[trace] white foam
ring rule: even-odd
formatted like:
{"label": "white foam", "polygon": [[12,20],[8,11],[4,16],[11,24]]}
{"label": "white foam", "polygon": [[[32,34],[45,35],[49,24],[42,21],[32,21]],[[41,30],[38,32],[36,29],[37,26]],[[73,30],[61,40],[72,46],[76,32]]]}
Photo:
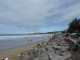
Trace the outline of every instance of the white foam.
{"label": "white foam", "polygon": [[24,35],[12,36],[0,36],[0,39],[9,39],[20,38],[32,37],[39,37],[50,36],[49,34],[44,35],[44,34],[40,35]]}

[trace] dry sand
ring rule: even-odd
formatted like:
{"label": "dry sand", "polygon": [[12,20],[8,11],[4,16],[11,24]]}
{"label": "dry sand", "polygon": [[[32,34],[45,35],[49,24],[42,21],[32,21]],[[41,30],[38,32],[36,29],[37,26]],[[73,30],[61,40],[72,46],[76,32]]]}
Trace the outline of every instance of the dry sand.
{"label": "dry sand", "polygon": [[[25,53],[30,50],[34,49],[38,46],[36,45],[43,42],[41,41],[43,40],[39,41],[35,43],[32,44],[19,47],[6,50],[0,51],[0,60],[1,60],[6,57],[10,58],[8,59],[11,60],[20,60],[20,57],[16,57],[17,52],[18,53],[22,54],[20,53]],[[50,38],[46,39],[43,41],[48,41],[49,39]]]}

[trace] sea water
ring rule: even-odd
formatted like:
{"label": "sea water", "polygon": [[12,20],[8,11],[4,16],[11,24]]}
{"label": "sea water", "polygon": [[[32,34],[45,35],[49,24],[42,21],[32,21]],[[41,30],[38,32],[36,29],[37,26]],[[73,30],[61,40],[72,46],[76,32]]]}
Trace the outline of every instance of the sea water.
{"label": "sea water", "polygon": [[3,34],[5,35],[0,35],[0,50],[3,50],[17,47],[25,45],[30,44],[31,39],[33,44],[34,43],[44,39],[49,38],[53,36],[53,34],[41,34],[33,35],[19,34]]}

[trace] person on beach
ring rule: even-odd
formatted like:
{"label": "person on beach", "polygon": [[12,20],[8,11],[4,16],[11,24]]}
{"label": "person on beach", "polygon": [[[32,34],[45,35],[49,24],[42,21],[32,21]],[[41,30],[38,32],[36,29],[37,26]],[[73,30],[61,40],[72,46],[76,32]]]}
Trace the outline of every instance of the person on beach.
{"label": "person on beach", "polygon": [[55,38],[55,36],[53,36],[52,39],[53,41]]}
{"label": "person on beach", "polygon": [[5,56],[5,60],[8,60],[7,56],[6,58]]}
{"label": "person on beach", "polygon": [[9,40],[10,42],[10,39]]}
{"label": "person on beach", "polygon": [[37,44],[37,47],[42,47],[42,45],[41,44]]}
{"label": "person on beach", "polygon": [[21,59],[25,56],[24,53],[22,53],[21,58],[19,59]]}
{"label": "person on beach", "polygon": [[80,41],[80,37],[79,35],[79,39]]}
{"label": "person on beach", "polygon": [[45,41],[43,41],[43,45],[45,45]]}
{"label": "person on beach", "polygon": [[13,39],[12,40],[13,42]]}
{"label": "person on beach", "polygon": [[74,44],[73,49],[75,51],[77,51],[79,44],[80,46],[80,41],[78,41]]}
{"label": "person on beach", "polygon": [[31,45],[32,43],[32,38],[31,40]]}
{"label": "person on beach", "polygon": [[65,34],[63,37],[66,42],[66,40],[67,36]]}
{"label": "person on beach", "polygon": [[54,38],[55,40],[55,36],[54,34]]}
{"label": "person on beach", "polygon": [[49,39],[49,36],[48,37]]}
{"label": "person on beach", "polygon": [[44,45],[46,45],[46,41],[44,41]]}
{"label": "person on beach", "polygon": [[44,42],[42,40],[42,45],[44,45]]}
{"label": "person on beach", "polygon": [[30,41],[28,39],[28,44],[30,44]]}
{"label": "person on beach", "polygon": [[51,39],[51,37],[49,40],[50,43]]}

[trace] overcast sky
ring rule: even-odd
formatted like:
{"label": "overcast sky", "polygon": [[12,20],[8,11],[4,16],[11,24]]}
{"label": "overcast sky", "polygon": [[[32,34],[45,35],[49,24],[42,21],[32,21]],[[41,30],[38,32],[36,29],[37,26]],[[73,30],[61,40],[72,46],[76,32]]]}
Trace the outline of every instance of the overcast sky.
{"label": "overcast sky", "polygon": [[54,31],[58,31],[63,30],[67,28],[68,28],[68,23],[74,19],[75,18],[80,18],[80,0],[0,0],[0,31],[1,35],[3,33],[21,33],[36,32],[41,32]]}

